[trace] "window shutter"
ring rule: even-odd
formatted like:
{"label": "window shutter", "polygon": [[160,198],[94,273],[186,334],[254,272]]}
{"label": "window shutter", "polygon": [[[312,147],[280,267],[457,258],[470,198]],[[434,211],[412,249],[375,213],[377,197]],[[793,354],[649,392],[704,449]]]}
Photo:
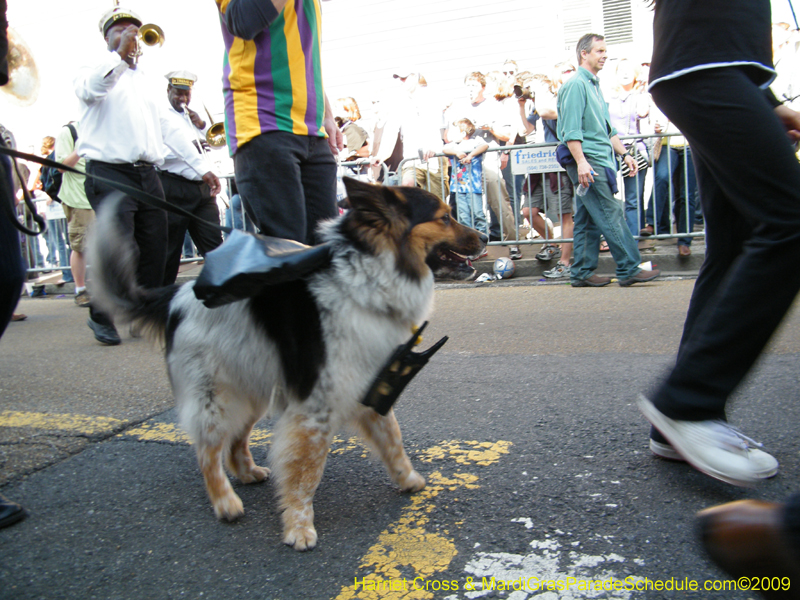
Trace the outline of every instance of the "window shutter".
{"label": "window shutter", "polygon": [[574,49],[580,37],[592,31],[592,13],[589,0],[564,0],[563,5],[563,16],[565,49]]}
{"label": "window shutter", "polygon": [[631,9],[631,0],[603,0],[604,33],[607,45],[633,42],[633,27]]}

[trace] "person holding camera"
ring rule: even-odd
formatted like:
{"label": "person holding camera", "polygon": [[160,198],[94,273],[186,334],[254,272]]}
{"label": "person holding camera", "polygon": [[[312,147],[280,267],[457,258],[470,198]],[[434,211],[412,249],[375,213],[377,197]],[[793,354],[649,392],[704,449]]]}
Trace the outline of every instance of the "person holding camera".
{"label": "person holding camera", "polygon": [[[635,69],[629,59],[620,59],[616,65],[616,86],[608,104],[611,125],[623,136],[641,134],[641,123],[650,114],[650,103],[647,94],[637,91]],[[644,209],[643,200],[647,167],[641,168],[634,177],[623,177],[626,222],[633,236],[637,236],[643,224]],[[637,139],[624,142],[626,148],[647,158],[647,149],[643,139]]]}

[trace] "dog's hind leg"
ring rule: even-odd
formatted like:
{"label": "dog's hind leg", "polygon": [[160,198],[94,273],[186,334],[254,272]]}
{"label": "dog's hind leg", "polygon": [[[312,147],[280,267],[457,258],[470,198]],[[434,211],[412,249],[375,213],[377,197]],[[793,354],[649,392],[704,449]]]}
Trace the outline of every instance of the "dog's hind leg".
{"label": "dog's hind leg", "polygon": [[426,483],[424,478],[414,470],[402,444],[402,437],[398,423],[392,410],[385,416],[380,415],[372,409],[363,409],[355,422],[359,432],[365,440],[379,455],[386,467],[393,481],[405,492],[414,492],[423,489]]}
{"label": "dog's hind leg", "polygon": [[231,472],[235,474],[241,482],[246,484],[265,481],[270,476],[270,470],[265,467],[261,467],[255,464],[249,448],[249,440],[253,427],[260,417],[258,415],[254,415],[251,420],[247,422],[242,432],[233,439],[227,457],[227,465]]}
{"label": "dog's hind leg", "polygon": [[226,445],[224,441],[213,445],[199,441],[196,445],[199,465],[204,477],[206,488],[217,518],[232,521],[243,515],[244,510],[242,501],[234,491],[223,468],[223,455],[226,450]]}
{"label": "dog's hind leg", "polygon": [[277,483],[279,503],[282,513],[284,543],[301,552],[316,547],[317,535],[313,521],[314,517],[313,498],[322,476],[333,434],[331,426],[329,413],[303,414],[286,412],[279,420],[276,426],[271,456],[274,477]]}

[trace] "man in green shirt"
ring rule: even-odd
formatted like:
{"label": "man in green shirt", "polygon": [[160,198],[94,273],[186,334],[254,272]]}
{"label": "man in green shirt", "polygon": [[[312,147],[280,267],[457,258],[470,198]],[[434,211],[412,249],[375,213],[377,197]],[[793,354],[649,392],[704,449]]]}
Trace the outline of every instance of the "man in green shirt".
{"label": "man in green shirt", "polygon": [[[565,167],[576,189],[574,221],[574,258],[571,268],[571,286],[576,287],[599,287],[607,285],[611,279],[593,274],[598,266],[600,235],[604,236],[617,266],[616,273],[620,287],[655,279],[661,272],[642,270],[639,265],[641,260],[637,244],[626,224],[621,202],[613,196],[617,192],[615,152],[624,156],[631,170],[629,176],[635,176],[637,169],[635,161],[626,151],[610,121],[607,105],[604,100],[597,75],[604,65],[607,54],[603,36],[588,33],[579,40],[576,49],[579,66],[578,73],[560,88],[557,101],[558,121],[558,137],[569,149],[574,161]],[[580,185],[587,192],[581,196]]]}
{"label": "man in green shirt", "polygon": [[[87,198],[84,186],[84,177],[70,172],[64,172],[61,186],[58,195],[62,203],[67,220],[67,227],[71,251],[70,258],[70,265],[75,283],[75,304],[84,307],[88,307],[90,299],[85,286],[86,260],[84,253],[85,249],[85,238],[87,230],[94,220],[94,213]],[[85,172],[85,160],[79,157],[75,148],[78,134],[79,122],[73,122],[62,128],[57,137],[55,147],[55,160]]]}

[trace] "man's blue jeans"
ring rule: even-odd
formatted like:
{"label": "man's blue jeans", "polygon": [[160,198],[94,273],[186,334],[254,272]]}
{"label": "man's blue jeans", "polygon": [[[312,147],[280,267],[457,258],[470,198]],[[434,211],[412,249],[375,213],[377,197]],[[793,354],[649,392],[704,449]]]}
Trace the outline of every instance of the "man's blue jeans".
{"label": "man's blue jeans", "polygon": [[[47,226],[46,240],[48,251],[48,261],[51,266],[70,267],[70,251],[66,243],[67,231],[66,218],[48,219]],[[71,269],[67,268],[62,270],[62,280],[65,282],[74,282]]]}
{"label": "man's blue jeans", "polygon": [[483,194],[466,192],[456,192],[456,198],[458,221],[466,226],[488,234],[486,217],[483,208]]}
{"label": "man's blue jeans", "polygon": [[640,171],[633,177],[623,177],[624,192],[625,200],[625,216],[626,222],[633,236],[638,236],[640,231],[644,225],[645,215],[643,197],[645,184],[645,180],[647,171]]}
{"label": "man's blue jeans", "polygon": [[[646,223],[653,226],[656,234],[671,234],[670,215],[670,184],[671,182],[677,231],[681,233],[692,233],[696,208],[698,204],[696,177],[690,149],[685,147],[675,148],[663,145],[661,153],[654,166],[654,185],[645,216]],[[678,240],[678,245],[691,245],[691,238],[685,237]],[[687,205],[689,210],[687,216],[686,211]]]}
{"label": "man's blue jeans", "polygon": [[[575,196],[573,261],[571,267],[571,281],[585,280],[591,276],[598,266],[600,239],[602,233],[617,265],[616,275],[619,280],[632,278],[642,270],[639,266],[641,260],[637,243],[633,238],[626,223],[622,205],[611,193],[607,176],[604,167],[595,168],[594,182],[585,196]],[[576,188],[579,184],[576,164],[566,166],[568,175]]]}
{"label": "man's blue jeans", "polygon": [[[225,226],[253,233],[255,229],[252,221],[243,209],[241,198],[239,193],[233,195],[230,202],[230,206],[225,212]],[[226,239],[229,234],[225,234]]]}

